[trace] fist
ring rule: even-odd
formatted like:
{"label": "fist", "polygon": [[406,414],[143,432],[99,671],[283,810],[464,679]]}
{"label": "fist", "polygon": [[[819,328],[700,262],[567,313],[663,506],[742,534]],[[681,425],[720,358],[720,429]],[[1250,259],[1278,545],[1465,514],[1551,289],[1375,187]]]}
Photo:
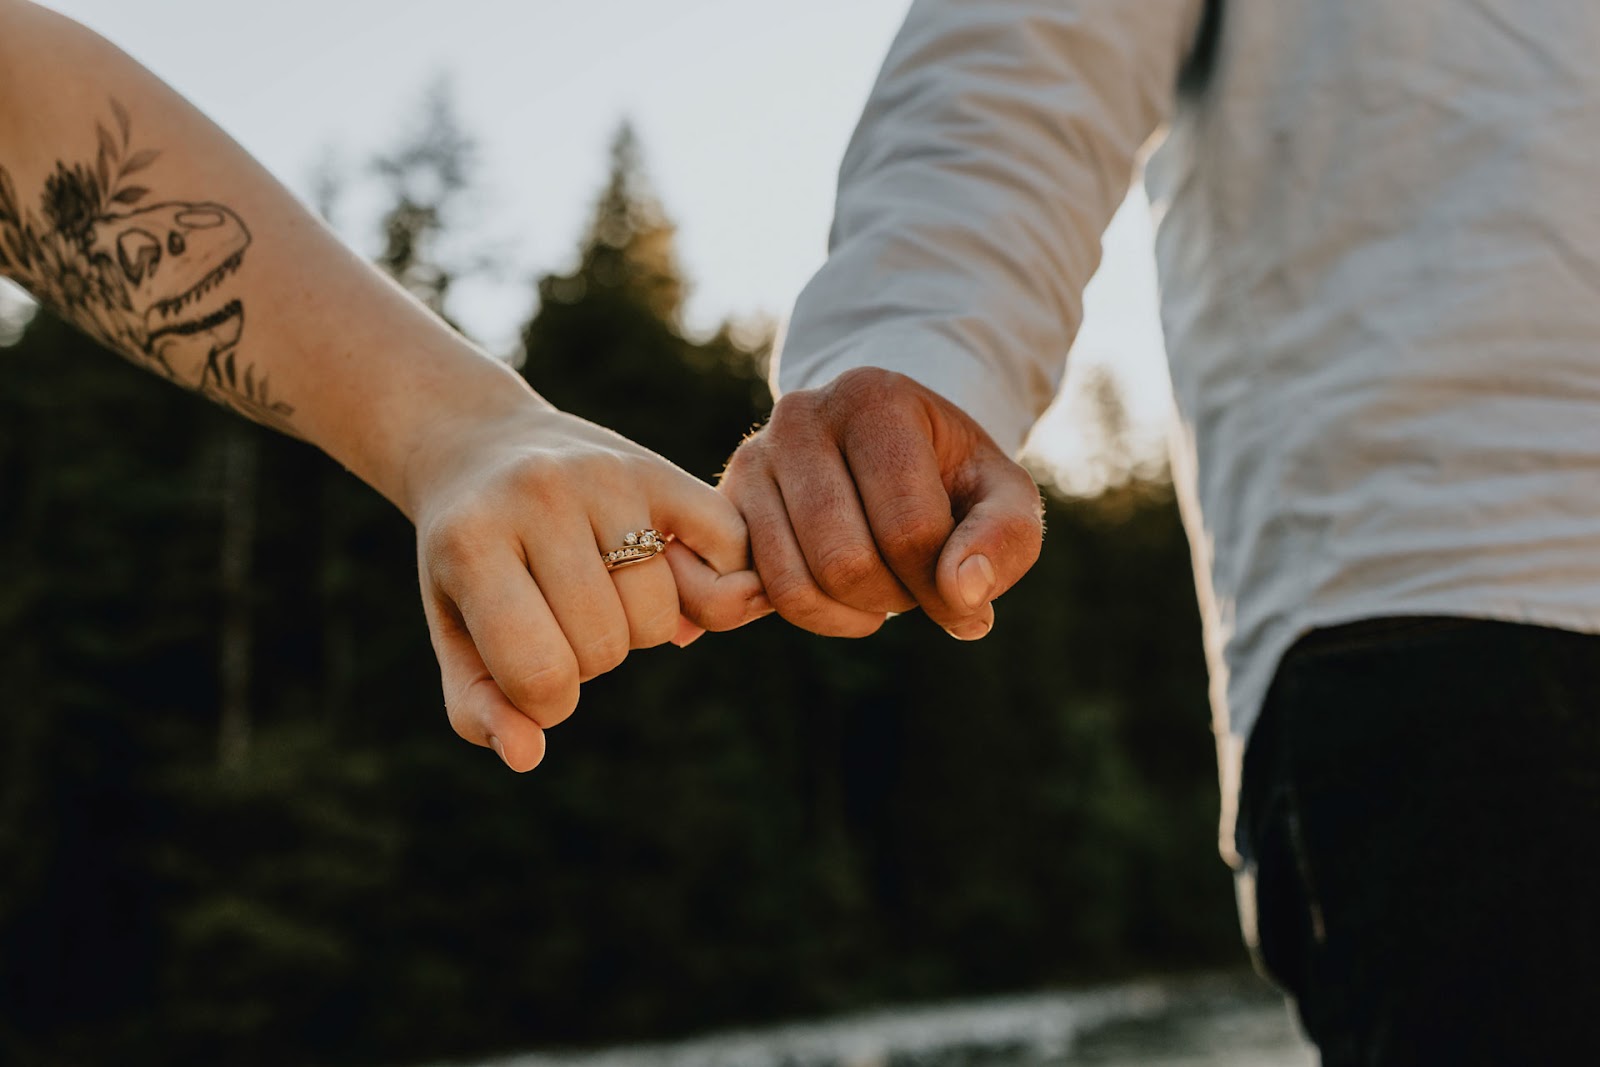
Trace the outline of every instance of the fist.
{"label": "fist", "polygon": [[905,376],[875,367],[848,371],[827,386],[784,395],[767,425],[746,439],[728,462],[720,487],[744,517],[754,564],[773,607],[785,619],[809,631],[830,636],[865,636],[880,627],[888,615],[918,607],[951,635],[964,641],[984,637],[994,625],[993,603],[1038,560],[1043,534],[1041,497],[1029,473],[1007,456],[969,415],[936,393]]}

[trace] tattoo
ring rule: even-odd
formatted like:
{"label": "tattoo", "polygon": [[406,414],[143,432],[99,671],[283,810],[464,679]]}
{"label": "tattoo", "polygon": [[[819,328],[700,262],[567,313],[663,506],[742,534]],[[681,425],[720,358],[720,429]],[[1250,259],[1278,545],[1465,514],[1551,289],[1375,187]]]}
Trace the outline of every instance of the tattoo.
{"label": "tattoo", "polygon": [[97,122],[98,152],[93,162],[56,163],[56,171],[45,180],[38,213],[23,208],[8,170],[0,164],[0,270],[100,341],[166,377],[258,421],[288,432],[293,407],[272,396],[267,376],[239,359],[238,347],[244,324],[243,300],[230,294],[230,283],[252,239],[241,218],[218,203],[168,201],[141,207],[151,190],[133,179],[157,161],[161,153],[150,148],[132,152],[131,123],[126,110],[114,98],[110,103],[118,135]]}

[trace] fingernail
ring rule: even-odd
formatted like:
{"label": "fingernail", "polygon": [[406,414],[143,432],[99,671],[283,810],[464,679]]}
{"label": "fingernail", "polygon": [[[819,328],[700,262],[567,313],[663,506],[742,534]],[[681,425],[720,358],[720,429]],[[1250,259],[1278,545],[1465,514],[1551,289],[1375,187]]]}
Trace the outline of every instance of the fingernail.
{"label": "fingernail", "polygon": [[488,736],[488,742],[490,746],[505,763],[509,766],[502,743],[495,735]]}
{"label": "fingernail", "polygon": [[962,563],[958,571],[958,589],[966,607],[970,609],[976,609],[988,602],[995,584],[995,573],[991,563],[984,554],[975,554]]}
{"label": "fingernail", "polygon": [[764,594],[758,594],[750,599],[746,604],[745,617],[746,621],[753,621],[772,613],[774,609],[768,597]]}
{"label": "fingernail", "polygon": [[992,623],[982,620],[952,628],[947,631],[952,637],[962,641],[976,641],[986,636],[992,628]]}

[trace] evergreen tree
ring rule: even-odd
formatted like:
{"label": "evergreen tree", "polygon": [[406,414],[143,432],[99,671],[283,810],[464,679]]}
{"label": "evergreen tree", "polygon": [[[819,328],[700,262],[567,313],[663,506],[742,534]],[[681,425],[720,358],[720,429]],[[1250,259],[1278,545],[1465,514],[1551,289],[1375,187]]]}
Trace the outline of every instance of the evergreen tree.
{"label": "evergreen tree", "polygon": [[448,320],[445,304],[459,268],[445,261],[440,245],[463,195],[472,188],[477,147],[460,122],[448,82],[442,79],[433,83],[422,97],[415,122],[395,147],[372,160],[372,171],[382,179],[391,202],[381,221],[384,245],[375,262],[430,309]]}
{"label": "evergreen tree", "polygon": [[701,477],[714,477],[736,443],[771,407],[763,376],[769,341],[749,351],[735,341],[730,327],[705,342],[690,341],[682,334],[681,317],[687,283],[680,273],[674,243],[675,229],[653,193],[637,138],[629,124],[621,125],[612,142],[610,174],[584,236],[575,271],[544,277],[538,284],[538,311],[522,334],[521,371],[533,386],[559,407],[608,426],[652,448]]}

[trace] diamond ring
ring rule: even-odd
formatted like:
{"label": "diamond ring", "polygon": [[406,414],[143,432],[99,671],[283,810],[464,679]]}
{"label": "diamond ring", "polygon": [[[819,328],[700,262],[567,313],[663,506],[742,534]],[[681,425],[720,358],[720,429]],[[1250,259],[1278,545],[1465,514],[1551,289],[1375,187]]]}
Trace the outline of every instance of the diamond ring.
{"label": "diamond ring", "polygon": [[602,559],[608,571],[612,571],[649,560],[666,549],[666,539],[656,530],[649,528],[626,534],[622,547],[602,554]]}

